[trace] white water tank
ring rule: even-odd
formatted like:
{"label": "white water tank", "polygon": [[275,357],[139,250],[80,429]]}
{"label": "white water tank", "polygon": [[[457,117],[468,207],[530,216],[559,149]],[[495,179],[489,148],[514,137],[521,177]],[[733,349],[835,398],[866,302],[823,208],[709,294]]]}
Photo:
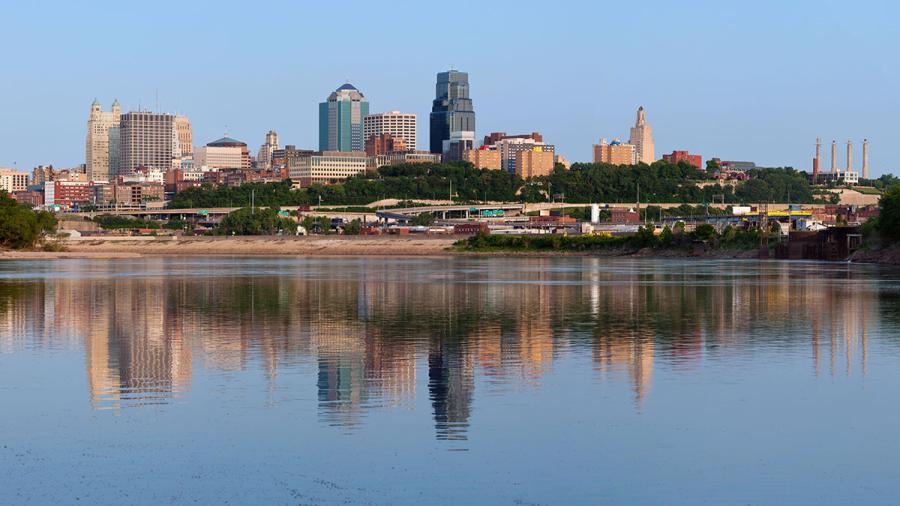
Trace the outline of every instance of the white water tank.
{"label": "white water tank", "polygon": [[599,223],[600,215],[600,208],[599,204],[591,204],[591,216],[590,214],[591,223],[595,223],[593,224]]}

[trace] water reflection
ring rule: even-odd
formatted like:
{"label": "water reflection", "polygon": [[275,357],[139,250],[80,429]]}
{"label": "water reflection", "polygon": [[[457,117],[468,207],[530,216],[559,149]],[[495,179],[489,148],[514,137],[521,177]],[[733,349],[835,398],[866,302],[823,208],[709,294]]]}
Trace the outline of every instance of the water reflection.
{"label": "water reflection", "polygon": [[[647,261],[567,259],[301,260],[198,260],[154,259],[131,262],[68,261],[44,265],[11,262],[0,267],[0,352],[76,348],[84,351],[89,400],[96,409],[121,409],[190,399],[194,371],[262,372],[270,393],[285,370],[314,370],[321,422],[350,429],[363,423],[366,411],[374,409],[428,409],[416,404],[417,387],[426,388],[437,438],[454,440],[467,438],[476,392],[538,387],[560,359],[591,360],[596,382],[627,382],[638,410],[652,399],[652,384],[658,372],[688,376],[702,370],[705,363],[726,362],[738,367],[770,351],[808,354],[811,375],[867,374],[870,335],[880,324],[896,329],[897,287],[879,271],[864,267],[814,264]],[[895,346],[886,336],[884,345]]]}

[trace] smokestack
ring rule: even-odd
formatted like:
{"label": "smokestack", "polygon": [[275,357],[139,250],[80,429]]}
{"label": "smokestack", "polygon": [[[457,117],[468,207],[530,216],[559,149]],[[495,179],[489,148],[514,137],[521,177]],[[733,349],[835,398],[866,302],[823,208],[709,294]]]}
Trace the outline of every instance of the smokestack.
{"label": "smokestack", "polygon": [[837,141],[833,140],[831,150],[831,174],[837,174],[838,171],[837,166],[837,147],[836,142]]}
{"label": "smokestack", "polygon": [[848,139],[847,144],[847,159],[846,172],[853,172],[853,157],[852,153],[853,149],[852,141]]}
{"label": "smokestack", "polygon": [[863,144],[863,149],[862,172],[862,176],[865,180],[869,178],[869,144],[867,139],[864,139]]}
{"label": "smokestack", "polygon": [[817,181],[821,163],[821,139],[817,137],[816,142],[816,148],[815,157],[813,161],[813,181],[815,182]]}

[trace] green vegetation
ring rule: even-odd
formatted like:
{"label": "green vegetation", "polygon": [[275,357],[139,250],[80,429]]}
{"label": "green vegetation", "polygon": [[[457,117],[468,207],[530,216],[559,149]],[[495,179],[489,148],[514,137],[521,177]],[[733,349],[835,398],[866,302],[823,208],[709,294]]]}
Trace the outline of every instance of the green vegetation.
{"label": "green vegetation", "polygon": [[411,225],[416,226],[430,226],[434,224],[435,220],[435,216],[431,213],[420,213],[413,218],[410,222]]}
{"label": "green vegetation", "polygon": [[107,230],[118,229],[135,229],[139,228],[150,229],[160,229],[160,224],[156,222],[116,215],[105,214],[94,217],[92,221],[96,223],[102,228]]}
{"label": "green vegetation", "polygon": [[494,235],[479,233],[469,238],[456,243],[457,248],[466,251],[482,252],[501,251],[526,252],[545,252],[549,251],[570,252],[588,252],[619,251],[625,254],[644,249],[680,251],[687,251],[700,241],[709,249],[730,250],[752,250],[759,244],[759,232],[755,230],[746,230],[734,228],[728,225],[720,233],[711,225],[706,224],[698,226],[693,232],[685,233],[683,224],[679,224],[673,229],[666,227],[657,235],[652,226],[640,227],[637,233],[625,236],[614,236],[607,234],[570,236],[560,235]]}
{"label": "green vegetation", "polygon": [[328,217],[319,217],[305,216],[301,222],[301,226],[310,234],[327,234],[331,233],[331,219]]}
{"label": "green vegetation", "polygon": [[900,241],[900,184],[890,188],[881,198],[879,202],[879,216],[876,220],[872,219],[868,220],[869,225],[868,232],[876,231],[881,238],[887,241],[895,242]]}
{"label": "green vegetation", "polygon": [[293,189],[290,181],[274,183],[249,183],[236,187],[212,187],[208,185],[188,189],[176,195],[169,204],[169,208],[202,208],[248,206],[252,196],[257,206],[290,206],[303,205],[354,206],[346,209],[361,210],[359,206],[386,198],[399,198],[404,200],[449,199],[452,188],[453,200],[461,202],[499,201],[540,202],[551,200],[557,194],[567,202],[584,203],[598,202],[609,203],[637,202],[639,191],[642,202],[677,203],[723,202],[730,203],[786,202],[805,203],[820,202],[803,174],[790,168],[758,169],[749,172],[750,180],[734,185],[713,183],[710,174],[685,163],[672,164],[663,160],[650,165],[618,166],[603,164],[574,164],[570,171],[558,166],[551,175],[524,180],[504,171],[476,169],[464,161],[441,164],[414,164],[384,167],[352,177],[340,184]]}
{"label": "green vegetation", "polygon": [[0,190],[0,247],[4,248],[19,249],[34,248],[42,239],[46,233],[51,233],[56,230],[57,220],[52,214],[45,211],[35,211],[20,204],[8,196],[6,192]]}
{"label": "green vegetation", "polygon": [[246,207],[232,212],[223,218],[216,231],[219,235],[275,235],[280,233],[289,234],[296,234],[297,224],[293,220],[283,217],[277,207],[267,208],[255,208]]}

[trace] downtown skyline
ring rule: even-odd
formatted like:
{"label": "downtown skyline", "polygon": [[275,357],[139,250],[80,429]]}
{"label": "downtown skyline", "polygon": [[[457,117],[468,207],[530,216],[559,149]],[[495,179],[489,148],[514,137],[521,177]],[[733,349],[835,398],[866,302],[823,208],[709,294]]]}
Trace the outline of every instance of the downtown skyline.
{"label": "downtown skyline", "polygon": [[[398,110],[418,114],[418,149],[425,149],[435,74],[453,67],[468,73],[478,116],[476,138],[492,131],[541,131],[571,161],[591,161],[591,147],[602,136],[626,138],[637,106],[644,105],[653,124],[657,155],[683,149],[709,157],[754,161],[763,166],[788,165],[810,171],[815,139],[872,143],[872,177],[897,168],[889,148],[899,129],[892,120],[900,111],[891,91],[900,80],[897,72],[878,51],[898,41],[886,23],[898,9],[887,2],[870,2],[857,12],[847,12],[837,5],[782,7],[763,23],[757,10],[737,8],[717,14],[713,4],[699,3],[675,8],[652,2],[643,8],[641,39],[622,52],[627,29],[608,26],[601,35],[591,31],[583,19],[602,14],[605,8],[569,1],[567,10],[547,15],[559,37],[540,37],[505,23],[495,35],[457,44],[427,38],[427,27],[414,25],[404,34],[382,34],[384,45],[414,40],[403,56],[370,57],[360,45],[360,57],[350,60],[314,54],[316,27],[294,39],[259,27],[254,13],[246,21],[251,37],[229,37],[202,29],[187,42],[126,40],[117,47],[102,44],[97,36],[72,37],[73,28],[62,23],[72,7],[63,6],[47,18],[52,33],[36,43],[27,60],[17,53],[10,58],[17,77],[0,85],[5,121],[0,123],[0,165],[28,171],[39,163],[67,167],[83,163],[85,109],[95,97],[106,107],[117,97],[124,110],[151,109],[161,111],[188,115],[194,124],[196,146],[220,137],[226,132],[256,148],[269,130],[277,130],[282,142],[315,149],[318,136],[317,106],[327,93],[349,80],[367,96],[371,113]],[[336,41],[336,50],[343,50],[381,32],[375,28],[385,15],[360,2],[361,19],[349,22],[347,40]],[[10,41],[39,14],[32,7],[12,7]],[[163,55],[176,48],[192,55],[192,70],[181,75]],[[141,34],[159,14],[152,13],[137,26],[109,28],[120,38],[133,31]],[[128,8],[112,5],[105,7],[97,22],[128,17]],[[285,13],[325,16],[320,7],[277,5]],[[543,72],[526,69],[521,58],[490,58],[493,53],[530,56]],[[184,15],[224,16],[203,4],[191,7]],[[227,66],[280,69],[270,72],[258,70],[237,78]],[[478,10],[486,18],[512,8],[503,3]],[[405,18],[426,17],[433,7],[410,8]],[[674,19],[697,17],[693,29],[682,31]],[[484,28],[485,20],[473,19],[472,30]],[[494,36],[508,41],[506,46],[493,46]],[[109,65],[128,51],[132,59]],[[176,77],[147,78],[174,70]],[[265,42],[248,40],[270,34]],[[577,7],[585,16],[571,14]]]}

